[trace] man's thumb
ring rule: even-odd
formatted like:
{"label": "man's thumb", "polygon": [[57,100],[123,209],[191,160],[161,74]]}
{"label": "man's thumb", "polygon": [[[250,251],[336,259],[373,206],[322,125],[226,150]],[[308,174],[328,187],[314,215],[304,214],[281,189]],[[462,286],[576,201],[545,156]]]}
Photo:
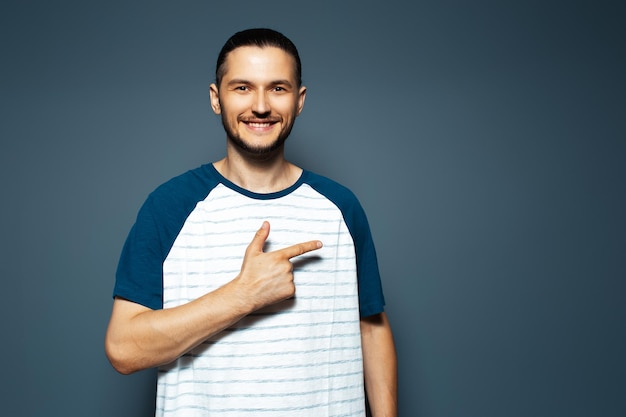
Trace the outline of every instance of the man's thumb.
{"label": "man's thumb", "polygon": [[264,221],[260,229],[256,232],[254,237],[252,241],[248,247],[248,251],[262,252],[265,242],[269,235],[270,229],[269,221]]}

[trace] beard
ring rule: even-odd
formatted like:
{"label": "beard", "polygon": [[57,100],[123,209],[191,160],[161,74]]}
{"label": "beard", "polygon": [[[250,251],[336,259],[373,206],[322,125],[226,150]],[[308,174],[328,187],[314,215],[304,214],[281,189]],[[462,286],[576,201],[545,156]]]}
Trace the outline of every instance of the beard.
{"label": "beard", "polygon": [[264,145],[254,146],[242,139],[240,135],[233,129],[229,125],[223,112],[221,118],[223,127],[226,132],[228,140],[238,149],[252,157],[259,158],[270,156],[280,149],[282,149],[286,140],[290,134],[293,124],[285,131],[281,132],[277,138],[272,142]]}

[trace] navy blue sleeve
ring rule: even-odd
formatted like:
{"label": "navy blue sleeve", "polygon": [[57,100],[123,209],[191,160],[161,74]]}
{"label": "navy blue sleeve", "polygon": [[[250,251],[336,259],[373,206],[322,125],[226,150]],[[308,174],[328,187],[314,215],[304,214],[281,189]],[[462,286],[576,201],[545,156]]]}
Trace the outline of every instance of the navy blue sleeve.
{"label": "navy blue sleeve", "polygon": [[131,229],[122,250],[116,274],[116,280],[113,296],[123,298],[153,309],[162,309],[162,297],[163,291],[162,266],[165,259],[162,255],[162,244],[155,217],[153,200],[150,196],[143,205],[139,212],[135,223]]}
{"label": "navy blue sleeve", "polygon": [[154,310],[163,308],[163,264],[175,240],[189,215],[193,210],[198,202],[205,198],[218,183],[212,172],[212,167],[203,166],[170,180],[151,193],[139,211],[136,221],[129,234],[122,250],[116,274],[116,280],[113,295],[145,306]]}
{"label": "navy blue sleeve", "polygon": [[349,229],[354,239],[356,250],[357,265],[359,288],[360,312],[361,316],[365,317],[377,314],[383,312],[385,303],[382,288],[377,257],[373,240],[366,215],[361,205],[357,203],[353,209],[344,214]]}

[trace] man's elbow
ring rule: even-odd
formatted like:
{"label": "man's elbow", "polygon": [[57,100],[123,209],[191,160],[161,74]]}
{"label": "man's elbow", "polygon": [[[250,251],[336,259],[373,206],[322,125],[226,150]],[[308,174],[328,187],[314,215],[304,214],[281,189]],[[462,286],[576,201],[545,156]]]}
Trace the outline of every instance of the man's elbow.
{"label": "man's elbow", "polygon": [[131,356],[128,352],[128,349],[122,345],[124,344],[116,343],[108,337],[105,340],[105,352],[109,361],[115,370],[121,374],[126,375],[132,374],[140,369],[133,365],[135,364]]}

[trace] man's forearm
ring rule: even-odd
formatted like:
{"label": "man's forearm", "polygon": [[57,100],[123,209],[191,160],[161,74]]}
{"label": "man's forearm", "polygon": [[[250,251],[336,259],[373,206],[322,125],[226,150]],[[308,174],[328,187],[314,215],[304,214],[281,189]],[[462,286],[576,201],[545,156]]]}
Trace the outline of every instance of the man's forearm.
{"label": "man's forearm", "polygon": [[170,363],[208,338],[238,321],[250,312],[243,303],[237,303],[238,297],[228,294],[231,289],[226,286],[184,305],[170,309],[153,310],[122,299],[115,300],[105,343],[106,353],[115,369],[125,374]]}
{"label": "man's forearm", "polygon": [[368,399],[373,417],[397,417],[397,358],[392,333],[386,314],[382,313],[379,315],[362,319],[361,324],[362,344],[364,363],[365,383]]}

